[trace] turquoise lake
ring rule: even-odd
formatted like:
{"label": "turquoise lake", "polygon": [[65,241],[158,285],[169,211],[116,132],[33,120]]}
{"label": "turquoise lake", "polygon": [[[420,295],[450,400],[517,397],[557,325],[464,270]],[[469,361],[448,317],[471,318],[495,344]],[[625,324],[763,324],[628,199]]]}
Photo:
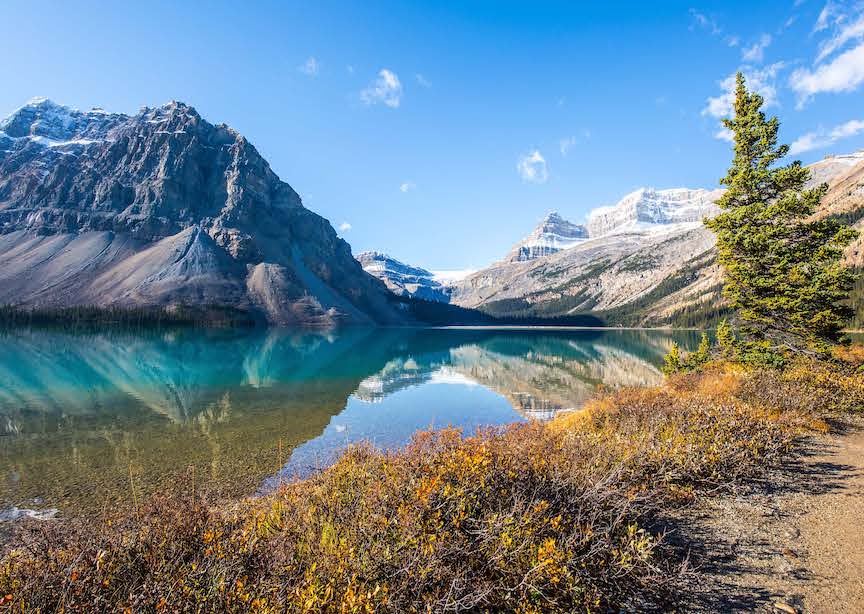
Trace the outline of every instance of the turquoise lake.
{"label": "turquoise lake", "polygon": [[662,358],[674,340],[689,349],[699,341],[694,331],[349,329],[327,334],[300,334],[282,330],[212,330],[182,329],[138,331],[111,329],[80,331],[33,329],[0,330],[0,517],[58,512],[68,514],[108,511],[162,489],[191,482],[212,497],[238,497],[266,491],[280,482],[327,465],[344,446],[364,440],[385,448],[403,445],[417,429],[457,426],[469,433],[478,428],[530,419],[547,419],[562,410],[577,409],[601,387],[644,386],[659,383]]}

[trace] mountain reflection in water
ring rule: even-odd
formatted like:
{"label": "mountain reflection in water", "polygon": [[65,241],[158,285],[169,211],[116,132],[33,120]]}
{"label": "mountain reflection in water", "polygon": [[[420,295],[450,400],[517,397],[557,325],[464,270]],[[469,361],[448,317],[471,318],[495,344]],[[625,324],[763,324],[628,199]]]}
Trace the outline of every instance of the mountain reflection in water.
{"label": "mountain reflection in water", "polygon": [[694,332],[626,331],[521,331],[393,329],[348,329],[326,335],[293,333],[282,330],[196,330],[126,331],[118,329],[76,332],[53,329],[0,330],[0,509],[48,507],[68,512],[93,512],[127,502],[173,484],[194,471],[199,487],[215,497],[250,494],[329,462],[344,445],[366,439],[379,446],[401,446],[417,428],[457,426],[471,433],[475,428],[529,418],[544,419],[563,409],[577,408],[601,386],[652,385],[661,379],[658,367],[673,340],[691,348],[698,339]]}

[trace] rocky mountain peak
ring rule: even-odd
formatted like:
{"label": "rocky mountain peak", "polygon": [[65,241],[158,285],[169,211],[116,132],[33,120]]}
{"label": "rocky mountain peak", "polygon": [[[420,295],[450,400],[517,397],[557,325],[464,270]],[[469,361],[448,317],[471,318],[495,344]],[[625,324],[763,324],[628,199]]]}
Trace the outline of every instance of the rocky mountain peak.
{"label": "rocky mountain peak", "polygon": [[303,207],[299,195],[276,175],[252,144],[230,127],[208,123],[192,106],[176,100],[155,108],[143,108],[135,116],[108,113],[99,109],[83,112],[42,98],[31,101],[0,122],[0,303],[54,305],[151,304],[217,304],[260,313],[273,323],[325,324],[339,322],[402,321],[390,304],[383,283],[365,274],[328,221]]}
{"label": "rocky mountain peak", "polygon": [[542,220],[541,224],[557,224],[567,222],[558,212],[553,210],[548,213]]}
{"label": "rocky mountain peak", "polygon": [[507,261],[515,262],[531,260],[552,254],[575,245],[588,238],[588,231],[584,226],[573,223],[565,219],[557,211],[552,211],[545,216],[531,233],[521,241],[514,245],[507,257]]}

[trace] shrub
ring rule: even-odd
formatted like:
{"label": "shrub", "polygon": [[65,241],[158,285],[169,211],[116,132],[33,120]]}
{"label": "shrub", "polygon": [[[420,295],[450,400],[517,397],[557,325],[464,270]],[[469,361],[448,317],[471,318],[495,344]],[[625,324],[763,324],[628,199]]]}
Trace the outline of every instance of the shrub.
{"label": "shrub", "polygon": [[664,358],[664,364],[661,371],[667,376],[682,372],[689,372],[701,369],[705,365],[711,360],[712,354],[711,342],[707,334],[703,332],[701,338],[700,343],[696,350],[688,354],[682,354],[677,343],[673,343],[669,353]]}
{"label": "shrub", "polygon": [[657,539],[641,528],[642,505],[615,476],[603,452],[536,423],[464,437],[454,430],[418,434],[406,450],[387,454],[363,446],[350,449],[333,467],[308,480],[287,485],[269,497],[245,502],[230,513],[177,497],[156,500],[140,521],[129,518],[123,526],[105,526],[94,536],[86,530],[39,534],[7,556],[0,577],[0,588],[29,609],[84,611],[96,604],[137,610],[164,603],[181,610],[393,611],[496,610],[531,612],[594,611],[656,596],[675,574],[655,558]]}
{"label": "shrub", "polygon": [[664,364],[661,371],[666,375],[671,375],[680,372],[683,366],[682,356],[680,347],[677,343],[673,342],[669,352],[664,357]]}

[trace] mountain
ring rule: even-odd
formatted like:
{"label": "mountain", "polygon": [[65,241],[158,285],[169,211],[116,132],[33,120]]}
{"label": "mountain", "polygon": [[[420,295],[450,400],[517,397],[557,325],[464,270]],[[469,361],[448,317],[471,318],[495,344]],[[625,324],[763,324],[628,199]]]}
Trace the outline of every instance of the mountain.
{"label": "mountain", "polygon": [[506,260],[512,262],[527,261],[550,255],[571,247],[588,238],[588,230],[583,226],[575,224],[564,219],[556,212],[550,212],[541,222],[527,237],[513,246]]}
{"label": "mountain", "polygon": [[642,188],[625,196],[615,206],[597,208],[589,213],[587,221],[588,232],[591,237],[600,237],[611,233],[655,230],[668,233],[670,225],[689,225],[693,227],[700,225],[703,218],[711,215],[717,211],[715,203],[721,192],[684,188],[661,190],[650,188]]}
{"label": "mountain", "polygon": [[[715,261],[714,235],[702,225],[701,220],[717,211],[715,202],[723,190],[685,189],[658,190],[643,188],[625,196],[615,206],[596,209],[587,216],[588,237],[558,251],[529,260],[513,260],[512,255],[455,283],[451,290],[451,302],[462,307],[479,309],[497,317],[556,317],[587,313],[597,315],[610,325],[692,325],[716,318],[723,313],[720,291],[722,283],[721,272]],[[820,215],[837,215],[857,227],[864,226],[864,151],[853,154],[830,157],[811,166],[813,174],[810,184],[830,183]],[[864,240],[860,239],[847,250],[848,261],[858,267],[864,266]],[[864,283],[858,292],[864,300]]]}
{"label": "mountain", "polygon": [[839,180],[856,167],[860,168],[862,162],[864,162],[864,149],[847,154],[831,155],[826,155],[824,159],[816,162],[808,166],[811,172],[810,183],[814,185],[822,183],[830,183],[835,180]]}
{"label": "mountain", "polygon": [[253,145],[229,126],[209,124],[192,107],[177,101],[130,116],[101,110],[81,111],[36,98],[0,123],[0,304],[46,308],[92,305],[98,306],[223,307],[248,313],[273,324],[327,326],[339,323],[396,323],[404,320],[381,282],[365,273],[327,220],[306,209],[292,187],[279,179]]}
{"label": "mountain", "polygon": [[603,314],[633,303],[686,268],[709,263],[704,255],[713,245],[713,237],[705,228],[691,228],[686,230],[674,229],[667,233],[640,231],[621,232],[588,240],[570,249],[545,257],[526,262],[505,262],[497,263],[470,276],[452,289],[452,302],[463,307],[478,308],[496,316],[525,317],[553,317],[586,313]]}
{"label": "mountain", "polygon": [[385,254],[374,251],[367,251],[354,256],[366,272],[382,280],[390,291],[399,296],[417,298],[428,301],[448,303],[450,299],[448,288],[437,280],[433,273],[423,268],[407,265]]}

